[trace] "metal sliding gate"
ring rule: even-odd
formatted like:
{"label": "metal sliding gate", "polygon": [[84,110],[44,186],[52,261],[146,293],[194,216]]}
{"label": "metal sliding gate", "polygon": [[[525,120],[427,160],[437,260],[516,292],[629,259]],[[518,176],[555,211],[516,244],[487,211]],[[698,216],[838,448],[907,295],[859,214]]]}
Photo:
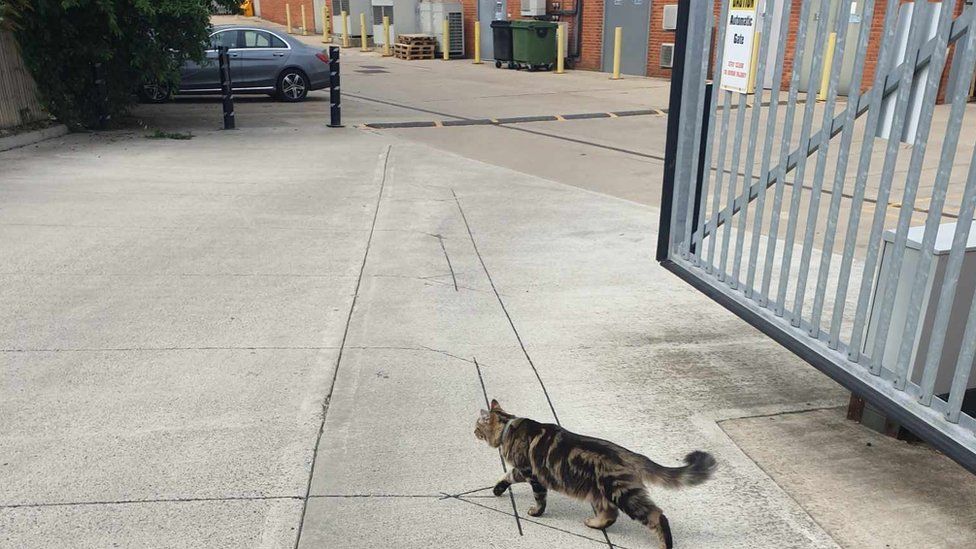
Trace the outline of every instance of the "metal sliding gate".
{"label": "metal sliding gate", "polygon": [[[901,3],[897,0],[853,0],[767,0],[756,17],[752,68],[759,77],[753,94],[722,90],[723,68],[730,68],[730,83],[741,65],[724,60],[727,26],[743,22],[728,12],[752,4],[747,0],[681,0],[679,7],[658,253],[661,264],[976,473],[976,375],[973,366],[976,349],[976,228],[973,223],[976,195],[976,105],[968,105],[976,64],[975,8],[963,1]],[[846,82],[847,96],[838,96],[838,82]],[[730,43],[743,44],[737,28]],[[853,51],[857,62],[840,62]]]}

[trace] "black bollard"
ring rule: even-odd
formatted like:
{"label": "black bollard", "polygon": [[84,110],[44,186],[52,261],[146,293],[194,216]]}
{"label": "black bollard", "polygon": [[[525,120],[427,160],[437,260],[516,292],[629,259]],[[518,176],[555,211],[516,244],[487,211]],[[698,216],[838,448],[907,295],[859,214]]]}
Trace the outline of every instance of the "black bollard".
{"label": "black bollard", "polygon": [[96,114],[96,129],[101,130],[105,130],[111,117],[108,111],[107,105],[108,101],[107,85],[104,73],[104,67],[101,62],[97,62],[92,67],[95,94]]}
{"label": "black bollard", "polygon": [[236,125],[235,123],[234,102],[232,90],[232,83],[230,73],[230,59],[227,46],[218,46],[218,52],[219,70],[221,87],[223,98],[223,117],[225,130],[235,129]]}
{"label": "black bollard", "polygon": [[327,127],[335,128],[339,128],[343,127],[341,120],[341,107],[340,103],[341,99],[340,88],[340,69],[339,62],[340,48],[337,46],[329,46],[330,91],[330,122]]}

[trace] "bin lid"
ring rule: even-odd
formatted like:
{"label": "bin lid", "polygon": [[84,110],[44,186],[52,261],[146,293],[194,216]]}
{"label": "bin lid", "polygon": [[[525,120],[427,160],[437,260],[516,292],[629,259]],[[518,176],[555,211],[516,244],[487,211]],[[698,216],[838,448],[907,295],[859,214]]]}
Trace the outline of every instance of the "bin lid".
{"label": "bin lid", "polygon": [[511,27],[512,22],[507,20],[494,20],[490,23],[491,28],[506,28]]}
{"label": "bin lid", "polygon": [[[938,226],[934,246],[934,255],[944,255],[950,253],[956,227],[957,223],[946,223]],[[909,227],[906,244],[908,248],[921,249],[922,241],[925,231],[925,226]],[[970,227],[969,236],[967,240],[965,250],[967,252],[976,250],[976,222],[973,222]],[[893,244],[896,239],[896,234],[895,230],[890,229],[883,232],[883,239],[888,242]]]}
{"label": "bin lid", "polygon": [[550,29],[555,29],[558,25],[558,23],[549,21],[528,20],[525,19],[521,20],[515,20],[510,22],[512,27],[531,29],[543,28]]}

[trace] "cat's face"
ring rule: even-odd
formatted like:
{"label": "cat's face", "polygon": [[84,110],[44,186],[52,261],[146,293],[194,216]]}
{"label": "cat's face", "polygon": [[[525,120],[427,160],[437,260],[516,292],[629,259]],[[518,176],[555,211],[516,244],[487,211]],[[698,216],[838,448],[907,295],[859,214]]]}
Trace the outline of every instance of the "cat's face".
{"label": "cat's face", "polygon": [[491,400],[490,411],[480,410],[479,418],[476,423],[474,433],[477,439],[484,441],[489,445],[496,446],[501,437],[502,430],[504,429],[503,418],[512,418],[511,414],[506,413],[500,406],[497,400]]}

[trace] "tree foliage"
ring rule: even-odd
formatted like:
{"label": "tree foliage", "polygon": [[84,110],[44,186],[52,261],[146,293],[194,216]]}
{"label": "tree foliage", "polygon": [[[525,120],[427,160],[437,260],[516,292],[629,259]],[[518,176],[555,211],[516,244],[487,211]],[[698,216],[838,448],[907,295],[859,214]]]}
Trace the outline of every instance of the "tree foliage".
{"label": "tree foliage", "polygon": [[210,12],[216,3],[234,10],[237,0],[86,0],[0,0],[0,23],[15,31],[25,62],[32,72],[41,98],[50,112],[60,120],[74,126],[91,126],[97,118],[98,110],[94,66],[100,62],[106,84],[108,113],[114,115],[122,114],[131,103],[134,91],[147,79],[170,83],[177,82],[180,67],[186,59],[200,60],[203,56],[210,28]]}

